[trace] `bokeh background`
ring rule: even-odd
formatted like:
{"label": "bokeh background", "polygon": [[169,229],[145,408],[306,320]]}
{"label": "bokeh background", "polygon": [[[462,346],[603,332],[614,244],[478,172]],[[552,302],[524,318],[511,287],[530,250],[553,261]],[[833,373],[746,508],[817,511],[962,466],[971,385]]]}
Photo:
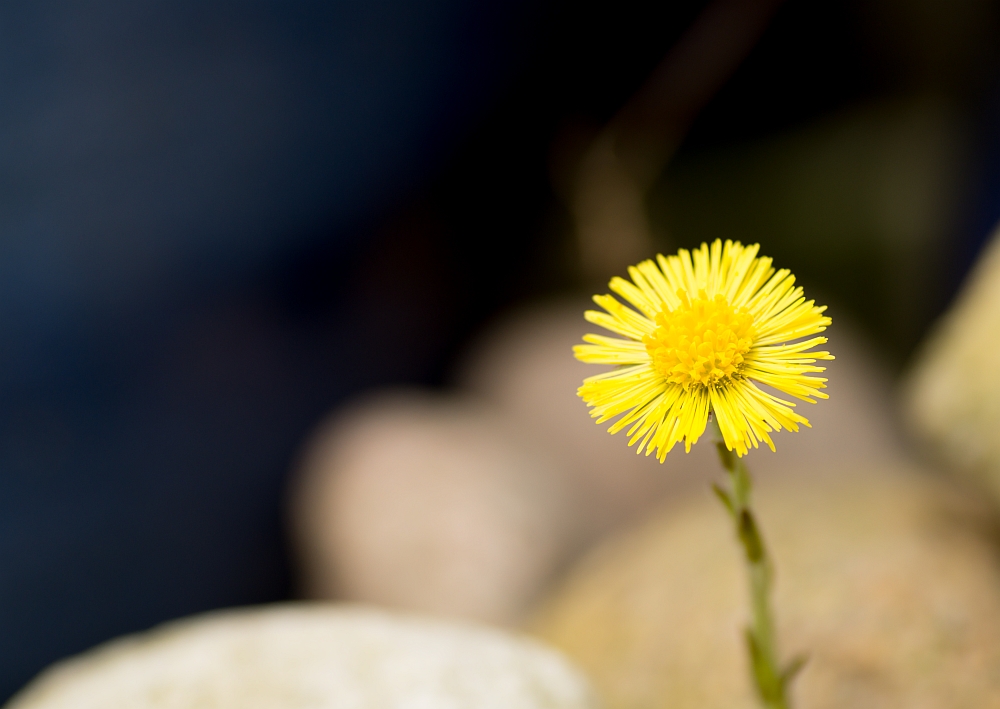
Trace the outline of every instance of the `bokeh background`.
{"label": "bokeh background", "polygon": [[[84,0],[7,4],[0,8],[0,669],[0,696],[7,697],[45,665],[108,638],[198,611],[296,596],[286,528],[286,482],[304,438],[330,410],[367,389],[394,384],[443,386],[470,341],[509,308],[536,300],[592,290],[637,258],[719,237],[755,241],[870,342],[889,371],[901,372],[927,328],[954,295],[1000,212],[1000,5],[986,0],[625,2],[287,1],[165,3]],[[631,225],[609,238],[605,223]]]}

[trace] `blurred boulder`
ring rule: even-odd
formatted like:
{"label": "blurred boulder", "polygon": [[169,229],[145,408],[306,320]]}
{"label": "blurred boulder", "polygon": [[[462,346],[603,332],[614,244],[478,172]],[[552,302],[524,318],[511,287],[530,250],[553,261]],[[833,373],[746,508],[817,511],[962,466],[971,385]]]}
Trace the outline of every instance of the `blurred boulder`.
{"label": "blurred boulder", "polygon": [[935,328],[913,365],[905,387],[905,414],[912,430],[920,441],[946,466],[991,489],[996,499],[1000,501],[1000,350],[1000,236],[994,235],[957,299]]}
{"label": "blurred boulder", "polygon": [[[591,327],[582,317],[586,302],[553,303],[510,316],[483,335],[465,358],[455,379],[461,394],[443,395],[406,391],[376,393],[335,414],[311,437],[293,480],[291,517],[304,595],[316,598],[339,598],[499,623],[516,622],[563,565],[613,528],[629,523],[665,499],[706,487],[719,470],[712,446],[696,446],[689,455],[678,447],[661,466],[653,457],[637,456],[624,435],[611,436],[591,418],[575,392],[583,378],[600,370],[573,360],[571,349]],[[847,466],[904,457],[892,425],[888,380],[864,345],[839,323],[830,346],[838,356],[830,365],[830,400],[803,406],[816,428],[776,436],[778,452],[761,451],[757,473],[765,477],[791,471],[808,475],[812,456]]]}
{"label": "blurred boulder", "polygon": [[[806,652],[809,661],[793,686],[797,705],[814,709],[854,707],[928,709],[1000,707],[1000,570],[994,523],[981,509],[933,478],[900,468],[814,464],[809,475],[772,477],[757,490],[762,527],[777,562],[776,610],[782,659]],[[718,502],[706,492],[664,509],[642,525],[612,539],[588,556],[543,605],[532,625],[535,633],[563,650],[588,672],[609,708],[735,709],[755,707],[741,633],[748,617],[745,579],[730,521]],[[750,455],[753,469],[765,456]]]}
{"label": "blurred boulder", "polygon": [[[600,367],[579,362],[572,357],[572,348],[587,333],[601,330],[583,319],[583,311],[594,306],[585,299],[543,305],[511,315],[484,334],[471,349],[456,379],[461,387],[497,408],[526,444],[545,451],[557,464],[566,486],[578,491],[581,507],[578,513],[592,539],[654,507],[662,498],[705,486],[720,469],[712,446],[696,446],[686,455],[681,447],[675,448],[661,465],[654,457],[637,456],[624,433],[608,435],[608,424],[597,425],[575,392],[584,378],[602,371]],[[828,363],[829,399],[814,405],[799,402],[798,407],[815,426],[795,434],[783,432],[775,437],[777,452],[761,451],[757,456],[756,474],[766,475],[789,470],[810,471],[815,458],[846,464],[900,459],[903,450],[894,426],[890,380],[871,351],[834,313],[835,325],[831,328],[829,348],[838,358]]]}
{"label": "blurred boulder", "polygon": [[511,436],[504,421],[485,407],[464,399],[409,391],[377,393],[334,416],[312,437],[295,478],[291,514],[305,595],[312,597],[358,600],[394,607],[502,623],[515,621],[567,554],[577,533],[572,512],[577,507],[544,457]]}
{"label": "blurred boulder", "polygon": [[358,608],[323,605],[290,605],[216,613],[168,624],[142,634],[114,641],[48,669],[7,705],[8,709],[396,709],[419,707],[423,709],[593,709],[596,705],[583,679],[561,656],[534,642],[483,628],[397,616]]}
{"label": "blurred boulder", "polygon": [[690,456],[671,455],[663,466],[652,457],[637,456],[624,434],[612,436],[606,432],[607,424],[598,427],[576,393],[584,378],[603,370],[574,359],[572,349],[586,333],[596,329],[582,317],[590,301],[582,300],[539,306],[512,314],[488,330],[470,348],[456,375],[457,386],[495,407],[523,442],[549,452],[566,484],[578,492],[579,514],[591,539],[638,513],[663,495],[699,481],[702,470],[712,470],[716,460],[704,450],[694,450]]}

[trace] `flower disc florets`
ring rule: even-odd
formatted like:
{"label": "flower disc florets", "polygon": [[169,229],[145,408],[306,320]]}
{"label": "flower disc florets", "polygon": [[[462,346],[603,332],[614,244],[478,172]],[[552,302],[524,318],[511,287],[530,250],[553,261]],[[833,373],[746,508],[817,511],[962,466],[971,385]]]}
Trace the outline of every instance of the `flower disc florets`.
{"label": "flower disc florets", "polygon": [[751,349],[754,336],[753,317],[746,308],[734,309],[721,293],[710,299],[702,288],[695,299],[690,299],[685,291],[680,290],[676,293],[682,304],[675,309],[661,311],[655,317],[656,329],[642,339],[652,359],[653,367],[668,382],[681,385],[687,392],[692,386],[715,387],[741,377],[745,356]]}

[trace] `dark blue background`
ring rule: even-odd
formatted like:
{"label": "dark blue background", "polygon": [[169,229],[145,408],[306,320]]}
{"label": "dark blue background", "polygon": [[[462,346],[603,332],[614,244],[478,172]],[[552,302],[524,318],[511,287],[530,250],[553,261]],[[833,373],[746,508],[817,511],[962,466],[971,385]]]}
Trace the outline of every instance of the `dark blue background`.
{"label": "dark blue background", "polygon": [[283,598],[291,591],[281,523],[281,481],[305,432],[333,403],[367,385],[428,377],[436,354],[430,302],[367,286],[370,275],[395,271],[400,287],[427,294],[428,263],[391,250],[367,256],[379,223],[400,199],[434,174],[514,74],[529,45],[538,12],[518,3],[370,0],[365,2],[257,1],[253,2],[44,1],[0,6],[0,697],[8,695],[45,664],[112,636],[202,609]]}

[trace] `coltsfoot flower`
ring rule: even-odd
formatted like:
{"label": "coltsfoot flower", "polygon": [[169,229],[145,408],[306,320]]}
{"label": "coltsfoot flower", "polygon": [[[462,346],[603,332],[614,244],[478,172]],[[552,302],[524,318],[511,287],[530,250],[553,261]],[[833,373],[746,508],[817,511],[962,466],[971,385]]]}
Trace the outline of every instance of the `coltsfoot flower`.
{"label": "coltsfoot flower", "polygon": [[689,451],[706,429],[709,415],[713,411],[727,447],[741,456],[762,441],[775,450],[770,434],[783,428],[794,431],[809,421],[794,410],[795,404],[761,388],[758,384],[810,403],[824,397],[825,378],[814,376],[826,369],[815,362],[834,358],[827,352],[809,350],[828,341],[819,335],[831,322],[823,307],[805,298],[788,269],[774,270],[771,258],[757,256],[759,246],[719,240],[690,252],[681,248],[677,255],[648,260],[628,269],[631,281],[615,276],[608,287],[633,307],[629,307],[610,295],[596,295],[593,300],[607,312],[586,311],[585,319],[625,338],[589,334],[573,349],[577,358],[588,363],[616,365],[616,369],[586,378],[578,392],[600,423],[621,415],[609,429],[612,434],[627,428],[630,446],[638,442],[637,452],[656,453],[661,462],[678,441]]}

